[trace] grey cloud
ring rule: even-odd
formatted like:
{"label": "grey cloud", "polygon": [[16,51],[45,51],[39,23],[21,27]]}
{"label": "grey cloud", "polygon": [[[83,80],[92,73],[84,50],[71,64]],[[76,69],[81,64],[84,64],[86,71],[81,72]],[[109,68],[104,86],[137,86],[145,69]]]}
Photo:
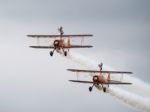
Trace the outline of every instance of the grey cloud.
{"label": "grey cloud", "polygon": [[[0,102],[4,107],[0,109],[2,111],[42,111],[40,110],[49,111],[86,111],[88,112],[93,111],[97,112],[102,111],[115,111],[117,110],[123,112],[129,111],[133,112],[135,111],[119,103],[109,96],[99,93],[95,89],[92,94],[87,92],[88,85],[78,85],[69,83],[67,80],[71,78],[76,78],[66,71],[66,68],[70,67],[70,65],[75,66],[75,64],[61,58],[57,55],[53,58],[49,58],[49,51],[35,50],[27,48],[31,40],[24,36],[30,33],[54,32],[58,24],[64,25],[65,32],[74,33],[79,32],[92,33],[96,36],[90,40],[85,41],[96,46],[92,49],[78,51],[84,54],[84,53],[90,56],[94,55],[98,57],[105,56],[105,60],[109,60],[110,65],[114,65],[118,68],[130,70],[136,73],[135,76],[138,76],[147,81],[150,81],[149,74],[149,58],[150,54],[149,50],[150,46],[149,43],[150,21],[149,4],[150,4],[149,0],[109,0],[102,1],[100,0],[38,0],[12,0],[14,1],[6,0],[1,0],[0,2],[1,38],[1,58],[0,83],[1,91],[0,96],[2,100]],[[60,83],[56,83],[57,80]]]}
{"label": "grey cloud", "polygon": [[[93,0],[95,1],[87,0],[80,0],[76,1],[70,0],[64,0],[60,1],[56,0],[50,0],[38,1],[34,0],[30,1],[20,1],[16,0],[12,2],[9,2],[1,3],[1,9],[2,16],[14,18],[16,20],[25,20],[29,21],[33,19],[36,21],[40,19],[44,19],[45,21],[45,18],[50,19],[50,18],[55,21],[82,21],[82,22],[95,21],[99,22],[100,21],[119,21],[123,22],[124,20],[141,21],[149,21],[150,16],[149,11],[149,1],[145,0],[143,1],[135,0],[129,1],[131,0],[125,1],[121,0],[109,1],[105,1]],[[37,20],[34,19],[37,18]]]}

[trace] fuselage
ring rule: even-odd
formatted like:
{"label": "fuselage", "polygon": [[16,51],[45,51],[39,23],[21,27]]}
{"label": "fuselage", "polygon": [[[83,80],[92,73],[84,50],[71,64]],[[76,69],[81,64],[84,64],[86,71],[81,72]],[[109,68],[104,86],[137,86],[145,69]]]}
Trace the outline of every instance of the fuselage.
{"label": "fuselage", "polygon": [[97,75],[93,76],[93,81],[95,84],[99,84],[108,83],[108,81],[109,79],[104,77],[102,74]]}
{"label": "fuselage", "polygon": [[60,48],[69,47],[69,44],[65,43],[63,39],[62,41],[61,39],[59,40],[54,40],[53,44],[55,48]]}

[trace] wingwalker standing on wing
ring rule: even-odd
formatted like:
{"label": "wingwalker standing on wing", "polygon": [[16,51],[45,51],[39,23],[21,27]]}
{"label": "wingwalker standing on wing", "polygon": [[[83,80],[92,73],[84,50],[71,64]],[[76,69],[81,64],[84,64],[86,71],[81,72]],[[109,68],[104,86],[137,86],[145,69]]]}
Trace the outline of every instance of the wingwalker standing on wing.
{"label": "wingwalker standing on wing", "polygon": [[[70,42],[70,38],[74,38],[78,37],[82,38],[87,37],[91,37],[94,35],[90,34],[82,34],[68,35],[64,35],[63,28],[64,27],[60,27],[58,30],[60,34],[61,35],[27,35],[28,37],[37,38],[37,39],[42,38],[58,38],[60,39],[56,39],[53,41],[53,45],[47,46],[29,46],[32,48],[48,49],[52,49],[54,50],[50,51],[50,56],[53,56],[55,49],[58,53],[58,51],[62,50],[65,56],[67,56],[67,51],[69,51],[70,48],[90,48],[94,46],[88,45],[82,45],[82,42],[81,45],[72,45]],[[67,37],[67,42],[65,42],[65,40]],[[66,48],[67,50],[65,50]]]}
{"label": "wingwalker standing on wing", "polygon": [[[89,70],[73,69],[67,69],[67,70],[72,72],[76,72],[79,73],[77,72],[90,73],[94,73],[92,74],[96,73],[100,73],[96,75],[93,75],[92,77],[92,81],[88,81],[76,80],[70,80],[68,81],[80,83],[92,84],[93,85],[89,87],[89,91],[91,92],[94,86],[98,86],[102,88],[105,93],[106,91],[106,87],[103,86],[106,85],[109,87],[110,84],[117,85],[129,85],[133,83],[127,82],[123,82],[115,80],[111,80],[110,78],[110,74],[132,74],[132,72],[122,71],[103,71],[102,69],[103,63],[102,63],[98,65],[100,69],[101,70]],[[107,77],[103,76],[106,75],[107,75]]]}

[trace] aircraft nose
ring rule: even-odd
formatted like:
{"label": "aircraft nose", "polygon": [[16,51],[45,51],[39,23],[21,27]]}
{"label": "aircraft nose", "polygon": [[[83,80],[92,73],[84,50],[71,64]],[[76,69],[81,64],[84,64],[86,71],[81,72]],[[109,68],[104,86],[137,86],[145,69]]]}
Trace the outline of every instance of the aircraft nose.
{"label": "aircraft nose", "polygon": [[59,42],[59,40],[55,40],[53,44],[55,45],[53,46],[58,46]]}
{"label": "aircraft nose", "polygon": [[94,82],[98,81],[98,76],[94,76],[93,79]]}

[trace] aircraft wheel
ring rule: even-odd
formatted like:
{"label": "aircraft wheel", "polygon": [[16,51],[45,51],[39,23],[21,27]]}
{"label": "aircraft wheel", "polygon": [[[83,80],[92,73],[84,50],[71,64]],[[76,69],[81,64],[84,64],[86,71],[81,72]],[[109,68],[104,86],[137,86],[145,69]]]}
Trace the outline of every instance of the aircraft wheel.
{"label": "aircraft wheel", "polygon": [[50,56],[53,56],[53,52],[51,50],[50,52]]}
{"label": "aircraft wheel", "polygon": [[106,87],[105,88],[104,86],[103,91],[106,92]]}
{"label": "aircraft wheel", "polygon": [[90,85],[89,89],[90,93],[92,91],[92,87]]}
{"label": "aircraft wheel", "polygon": [[64,55],[67,56],[67,51],[64,51]]}

